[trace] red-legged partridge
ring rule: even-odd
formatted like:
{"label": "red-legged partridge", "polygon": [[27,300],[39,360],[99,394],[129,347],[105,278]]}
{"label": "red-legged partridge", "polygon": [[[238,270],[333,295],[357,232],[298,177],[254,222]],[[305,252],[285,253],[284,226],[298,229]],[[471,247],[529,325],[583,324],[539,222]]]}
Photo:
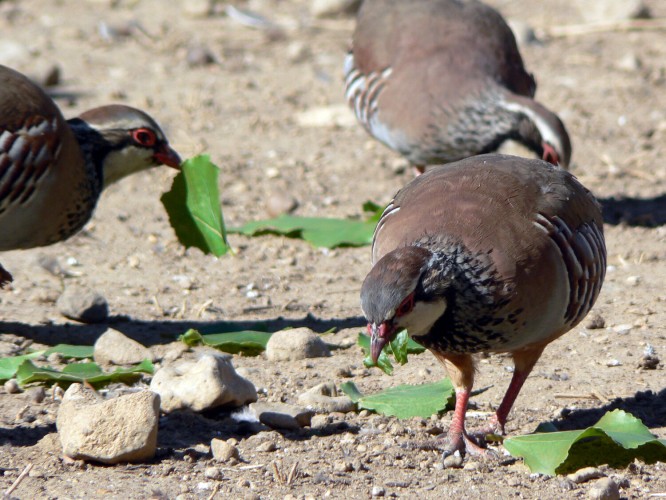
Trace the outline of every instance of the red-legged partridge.
{"label": "red-legged partridge", "polygon": [[[162,164],[178,168],[181,159],[169,145],[162,131],[153,119],[144,112],[127,106],[117,105],[104,106],[87,111],[77,118],[66,121],[53,101],[37,86],[21,74],[7,67],[0,66],[0,251],[44,246],[66,239],[78,231],[90,218],[103,188],[129,174]],[[0,286],[11,280],[11,275],[0,266]]]}
{"label": "red-legged partridge", "polygon": [[519,141],[543,159],[567,168],[571,158],[571,144],[564,125],[555,114],[533,99],[536,88],[535,80],[525,69],[512,32],[498,12],[476,0],[365,0],[359,12],[351,50],[345,61],[346,96],[359,121],[372,136],[402,155],[421,172],[429,165],[447,163],[471,156],[495,151],[506,139]]}
{"label": "red-legged partridge", "polygon": [[489,153],[433,168],[416,178],[399,192],[385,210],[376,228],[372,248],[373,267],[362,285],[361,302],[371,337],[372,358],[376,361],[384,346],[405,328],[413,339],[431,351],[445,365],[456,391],[455,413],[448,434],[448,451],[481,452],[465,430],[464,420],[475,371],[472,355],[476,353],[497,352],[511,353],[515,368],[509,388],[493,419],[492,428],[502,433],[509,412],[524,382],[546,346],[578,324],[591,309],[600,291],[606,270],[606,253],[600,208],[594,197],[570,173],[543,161]]}

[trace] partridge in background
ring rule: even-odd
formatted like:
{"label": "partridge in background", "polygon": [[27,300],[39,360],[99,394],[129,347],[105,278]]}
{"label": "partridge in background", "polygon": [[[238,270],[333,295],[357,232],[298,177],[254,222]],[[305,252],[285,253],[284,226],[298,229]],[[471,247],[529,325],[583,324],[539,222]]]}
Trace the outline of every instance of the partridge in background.
{"label": "partridge in background", "polygon": [[359,121],[372,136],[402,155],[422,173],[427,165],[447,163],[471,156],[496,151],[507,138],[518,141],[547,161],[568,168],[571,155],[571,145],[566,129],[558,116],[533,99],[536,88],[535,79],[525,70],[513,33],[497,11],[475,0],[365,0],[359,12],[351,50],[345,61],[346,96]]}
{"label": "partridge in background", "polygon": [[[8,67],[0,66],[0,251],[38,247],[64,240],[76,233],[91,217],[102,190],[112,183],[130,174],[162,164],[179,169],[181,159],[169,145],[162,131],[152,118],[142,111],[124,105],[110,105],[92,109],[73,119],[66,121],[52,99],[26,77]],[[0,265],[0,287],[13,279]]]}
{"label": "partridge in background", "polygon": [[568,172],[540,160],[493,154],[488,154],[433,168],[416,178],[399,192],[385,210],[375,230],[372,249],[373,267],[362,285],[361,302],[371,338],[371,356],[376,361],[385,344],[404,328],[413,339],[431,351],[446,368],[456,391],[455,411],[448,433],[447,452],[484,452],[465,431],[465,416],[475,371],[472,355],[476,353],[510,353],[516,366],[509,387],[491,422],[492,431],[503,433],[508,414],[523,384],[546,346],[578,324],[590,310],[599,294],[606,270],[606,253],[600,208],[594,197]]}

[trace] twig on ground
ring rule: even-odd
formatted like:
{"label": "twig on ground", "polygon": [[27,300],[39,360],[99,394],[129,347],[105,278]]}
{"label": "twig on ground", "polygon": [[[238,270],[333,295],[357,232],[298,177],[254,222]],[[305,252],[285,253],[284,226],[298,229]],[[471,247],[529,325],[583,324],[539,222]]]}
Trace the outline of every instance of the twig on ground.
{"label": "twig on ground", "polygon": [[33,466],[30,462],[24,469],[21,473],[8,489],[4,493],[2,497],[6,499],[10,497],[12,493],[29,473]]}
{"label": "twig on ground", "polygon": [[662,18],[656,19],[630,19],[617,21],[593,23],[576,25],[554,26],[543,30],[546,37],[555,38],[564,38],[580,36],[605,32],[622,32],[635,31],[662,30],[666,29],[666,19]]}

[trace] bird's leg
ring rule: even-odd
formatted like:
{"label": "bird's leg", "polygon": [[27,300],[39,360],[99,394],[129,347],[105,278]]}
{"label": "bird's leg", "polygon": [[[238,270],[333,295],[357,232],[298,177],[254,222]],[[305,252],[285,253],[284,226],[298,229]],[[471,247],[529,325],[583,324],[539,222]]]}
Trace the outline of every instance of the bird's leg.
{"label": "bird's leg", "polygon": [[489,432],[504,435],[504,430],[508,415],[523,385],[542,353],[545,346],[528,349],[513,353],[514,366],[514,370],[511,382],[500,405],[491,419]]}
{"label": "bird's leg", "polygon": [[447,445],[443,455],[448,456],[458,451],[462,454],[468,453],[472,455],[487,455],[488,451],[478,445],[467,433],[465,427],[465,419],[468,403],[474,380],[474,366],[472,356],[465,354],[435,354],[445,367],[456,391],[456,400],[454,414],[447,435]]}
{"label": "bird's leg", "polygon": [[13,281],[13,278],[11,274],[7,271],[0,264],[0,289],[4,287],[4,285]]}

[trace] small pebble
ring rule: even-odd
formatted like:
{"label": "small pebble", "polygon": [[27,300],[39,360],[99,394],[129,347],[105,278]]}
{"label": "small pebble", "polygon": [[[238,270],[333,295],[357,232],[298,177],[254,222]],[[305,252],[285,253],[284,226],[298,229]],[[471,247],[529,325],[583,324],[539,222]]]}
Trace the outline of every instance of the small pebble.
{"label": "small pebble", "polygon": [[187,50],[186,58],[187,64],[191,67],[206,66],[215,63],[215,58],[211,51],[207,47],[201,46],[194,46]]}
{"label": "small pebble", "polygon": [[623,364],[617,359],[611,359],[606,362],[606,366],[611,367],[615,367],[620,366]]}
{"label": "small pebble", "polygon": [[209,479],[220,480],[223,478],[223,474],[221,470],[219,468],[215,467],[207,467],[204,472],[204,476]]}
{"label": "small pebble", "polygon": [[42,387],[32,387],[26,391],[27,399],[33,403],[39,404],[44,400],[46,396],[45,389]]}
{"label": "small pebble", "polygon": [[58,299],[56,305],[61,314],[67,318],[86,323],[100,323],[105,322],[108,318],[108,304],[105,298],[100,294],[81,286],[72,285],[67,287]]}
{"label": "small pebble", "polygon": [[266,441],[256,446],[256,451],[261,452],[273,452],[277,450],[277,447],[275,443],[271,441]]}
{"label": "small pebble", "polygon": [[639,276],[631,276],[626,279],[626,283],[630,286],[637,286],[641,281],[641,277]]}
{"label": "small pebble", "polygon": [[586,323],[586,328],[591,329],[601,329],[605,327],[605,321],[603,317],[598,314],[594,314]]}
{"label": "small pebble", "polygon": [[463,458],[458,450],[456,452],[444,458],[443,463],[443,468],[461,468],[463,465]]}
{"label": "small pebble", "polygon": [[374,497],[381,497],[385,496],[385,492],[386,493],[384,488],[379,486],[373,486],[371,492],[371,496]]}
{"label": "small pebble", "polygon": [[621,335],[625,335],[631,332],[632,328],[633,328],[632,325],[628,324],[622,324],[618,325],[613,328],[614,332],[615,332]]}
{"label": "small pebble", "polygon": [[605,476],[603,472],[599,469],[595,467],[586,467],[568,475],[567,478],[577,484],[585,483],[591,480],[601,478]]}
{"label": "small pebble", "polygon": [[616,483],[610,478],[603,478],[598,480],[593,484],[588,493],[588,497],[592,500],[619,500],[620,496],[619,489]]}
{"label": "small pebble", "polygon": [[21,390],[18,384],[16,379],[9,379],[4,383],[4,387],[5,391],[9,394],[15,394],[21,392]]}

